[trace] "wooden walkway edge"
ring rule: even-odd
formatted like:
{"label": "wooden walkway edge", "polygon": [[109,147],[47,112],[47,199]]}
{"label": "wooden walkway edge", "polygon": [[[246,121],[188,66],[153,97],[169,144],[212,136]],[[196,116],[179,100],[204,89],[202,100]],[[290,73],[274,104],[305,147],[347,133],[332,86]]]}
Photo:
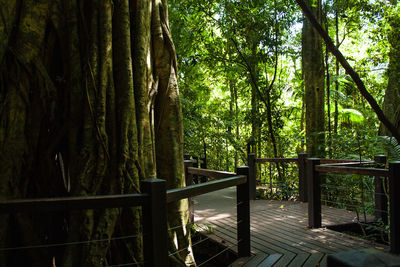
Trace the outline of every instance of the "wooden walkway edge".
{"label": "wooden walkway edge", "polygon": [[[307,229],[307,203],[278,201],[258,200],[251,202],[251,249],[254,256],[247,259],[241,259],[231,266],[303,266],[326,266],[326,258],[328,254],[347,250],[365,248],[372,248],[388,251],[388,246],[374,244],[366,240],[351,236],[324,228],[314,229]],[[205,233],[210,237],[218,241],[224,240],[227,245],[234,247],[237,243],[236,214],[236,192],[234,187],[203,195],[195,198],[195,222],[199,225],[207,225]],[[338,224],[352,222],[355,218],[355,213],[323,206],[322,211],[323,225]]]}

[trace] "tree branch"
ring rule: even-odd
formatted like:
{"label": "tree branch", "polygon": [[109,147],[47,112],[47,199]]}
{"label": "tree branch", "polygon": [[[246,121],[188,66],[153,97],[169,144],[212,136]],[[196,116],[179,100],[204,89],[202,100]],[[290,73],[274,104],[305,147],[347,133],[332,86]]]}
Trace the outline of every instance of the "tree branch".
{"label": "tree branch", "polygon": [[258,86],[257,82],[252,69],[250,65],[240,50],[237,43],[236,42],[233,38],[230,38],[231,40],[234,44],[237,51],[242,59],[243,59],[245,68],[247,69],[250,75],[251,82],[252,82],[261,100],[265,105],[267,107],[268,105],[266,100],[263,96],[259,87]]}

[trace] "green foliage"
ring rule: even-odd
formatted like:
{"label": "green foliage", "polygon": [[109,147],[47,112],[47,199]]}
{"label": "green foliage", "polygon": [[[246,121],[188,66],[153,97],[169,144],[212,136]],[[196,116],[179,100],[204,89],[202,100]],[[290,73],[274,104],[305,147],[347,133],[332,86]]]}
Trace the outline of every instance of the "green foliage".
{"label": "green foliage", "polygon": [[387,153],[384,154],[388,155],[388,158],[392,160],[399,161],[400,159],[400,145],[395,138],[386,136],[379,136],[378,138],[381,149]]}
{"label": "green foliage", "polygon": [[[273,133],[278,156],[291,157],[305,150],[304,93],[301,65],[301,15],[294,1],[260,1],[230,0],[218,1],[170,0],[170,22],[179,62],[179,80],[184,118],[185,153],[202,156],[207,155],[208,167],[233,171],[235,165],[246,164],[247,142],[258,144],[260,157],[275,157],[268,120],[268,98]],[[390,39],[398,28],[398,7],[383,1],[354,0],[348,1],[324,1],[323,12],[329,34],[334,40],[338,34],[339,48],[359,74],[371,94],[381,104],[389,80],[385,72],[388,65]],[[330,76],[330,104],[330,120],[325,133],[331,146],[328,155],[332,158],[365,159],[370,160],[377,154],[387,154],[395,160],[400,153],[399,146],[386,138],[377,137],[379,122],[375,114],[360,94],[350,77],[340,69],[336,75],[335,60],[330,54],[328,60]],[[289,166],[280,166],[280,171],[274,163],[271,170],[261,171],[261,182],[269,184],[271,180],[277,190],[267,196],[282,199],[289,199],[297,193],[297,169]],[[280,173],[284,172],[286,178],[278,184]],[[259,127],[259,134],[254,137],[253,126]],[[254,83],[259,89],[259,93],[254,92]],[[252,95],[256,94],[256,102],[252,103]]]}

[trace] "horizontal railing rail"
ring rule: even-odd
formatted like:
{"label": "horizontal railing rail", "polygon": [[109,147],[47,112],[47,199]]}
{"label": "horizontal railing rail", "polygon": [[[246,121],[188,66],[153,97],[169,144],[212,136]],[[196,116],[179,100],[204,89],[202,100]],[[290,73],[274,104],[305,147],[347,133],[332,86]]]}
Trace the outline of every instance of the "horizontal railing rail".
{"label": "horizontal railing rail", "polygon": [[[365,167],[371,165],[375,166],[376,164],[376,162],[374,161],[358,161],[354,162],[350,162],[332,163],[325,163],[324,166],[352,166],[354,167],[361,166]],[[322,165],[322,160],[321,163]]]}
{"label": "horizontal railing rail", "polygon": [[66,210],[73,210],[90,209],[105,208],[126,207],[141,206],[145,204],[149,196],[148,194],[124,194],[120,195],[107,195],[85,196],[69,197],[49,198],[27,199],[8,200],[0,201],[0,214],[13,212],[46,212]]}
{"label": "horizontal railing rail", "polygon": [[350,163],[363,162],[363,161],[351,159],[333,159],[321,158],[320,160],[321,164],[326,164],[343,163]]}
{"label": "horizontal railing rail", "polygon": [[298,158],[258,158],[254,160],[257,162],[255,163],[259,163],[276,162],[288,162],[286,163],[293,162],[297,162],[298,160]]}
{"label": "horizontal railing rail", "polygon": [[210,181],[205,183],[199,184],[190,185],[182,188],[178,188],[167,190],[167,201],[168,203],[176,201],[183,199],[200,195],[219,190],[226,188],[243,184],[247,182],[247,176],[242,175],[238,176],[235,176],[227,178],[223,178],[219,180]]}
{"label": "horizontal railing rail", "polygon": [[184,163],[189,163],[200,164],[204,163],[204,161],[199,159],[188,159],[184,160]]}
{"label": "horizontal railing rail", "polygon": [[350,167],[347,165],[339,166],[341,165],[333,165],[335,166],[327,165],[319,165],[314,168],[318,172],[330,173],[351,174],[364,175],[371,176],[375,176],[388,177],[390,172],[386,169],[373,168],[365,167]]}
{"label": "horizontal railing rail", "polygon": [[236,174],[232,172],[222,171],[213,170],[197,168],[192,167],[188,167],[188,169],[187,170],[189,174],[195,175],[199,175],[214,179],[219,179],[231,177],[235,175],[237,175]]}
{"label": "horizontal railing rail", "polygon": [[[300,158],[256,158],[255,161],[257,163],[266,163],[283,162],[287,163],[292,162],[298,162],[298,159]],[[360,162],[359,160],[345,159],[321,159],[321,164],[328,163],[332,164],[337,163],[355,163]],[[362,161],[362,163],[365,162],[369,163],[372,161]]]}

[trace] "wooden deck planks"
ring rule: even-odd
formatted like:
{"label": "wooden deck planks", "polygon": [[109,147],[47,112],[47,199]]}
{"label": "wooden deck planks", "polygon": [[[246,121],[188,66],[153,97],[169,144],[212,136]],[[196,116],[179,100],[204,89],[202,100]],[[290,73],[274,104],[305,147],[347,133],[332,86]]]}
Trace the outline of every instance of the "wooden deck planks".
{"label": "wooden deck planks", "polygon": [[[251,202],[251,246],[253,254],[260,254],[259,258],[269,256],[273,263],[265,266],[303,266],[307,267],[320,266],[326,266],[326,254],[352,249],[370,247],[374,247],[374,244],[362,239],[335,232],[325,228],[313,229],[308,229],[307,212],[307,203],[276,201],[257,200]],[[225,239],[228,244],[237,244],[235,197],[231,189],[227,189],[225,193],[220,192],[212,196],[200,196],[195,199],[198,204],[195,208],[196,223],[207,223],[212,225],[212,230],[208,235],[212,238]],[[331,208],[323,206],[322,211],[323,225],[346,223],[352,222],[355,216],[354,212]],[[223,205],[219,206],[217,201],[223,197]],[[367,221],[373,220],[372,216],[368,216]],[[380,244],[379,247],[388,248]],[[274,258],[272,255],[280,255]]]}
{"label": "wooden deck planks", "polygon": [[303,265],[305,267],[313,267],[317,266],[322,259],[325,255],[324,253],[314,253],[309,256],[309,257]]}
{"label": "wooden deck planks", "polygon": [[[293,220],[289,219],[281,220],[280,223],[276,223],[273,228],[273,231],[283,231],[288,235],[294,235],[298,238],[300,237],[302,241],[308,241],[306,245],[313,248],[321,246],[321,242],[326,243],[332,245],[331,249],[328,245],[325,247],[332,251],[337,251],[341,249],[345,249],[353,245],[359,246],[363,246],[363,243],[361,243],[349,236],[336,232],[323,228],[319,229],[311,230],[306,226],[306,223],[301,223],[301,218],[296,216]],[[262,212],[256,212],[250,215],[256,219],[258,219],[253,222],[256,223],[259,221],[266,222],[275,220],[279,215],[269,212],[264,211]],[[349,241],[345,246],[342,241],[339,237],[346,236]],[[365,246],[369,247],[368,245]]]}
{"label": "wooden deck planks", "polygon": [[245,264],[249,267],[255,266],[262,267],[268,267],[273,265],[282,258],[282,255],[278,254],[273,254],[271,255],[270,255],[258,265],[251,265],[251,263],[247,264]]}
{"label": "wooden deck planks", "polygon": [[[253,257],[248,261],[246,262],[244,266],[258,266],[258,265],[269,257],[269,255],[264,253],[259,253]],[[275,255],[277,254],[273,254],[270,256]]]}
{"label": "wooden deck planks", "polygon": [[291,233],[289,230],[285,232],[285,228],[279,229],[277,224],[274,228],[271,227],[263,228],[264,225],[257,223],[253,223],[252,229],[252,237],[264,240],[264,242],[268,242],[273,243],[278,246],[295,253],[304,253],[302,252],[313,253],[323,250],[324,253],[331,253],[336,251],[339,249],[330,249],[325,246],[322,246],[321,242],[314,242],[316,243],[302,241],[310,238],[304,234],[302,238],[301,234],[296,236],[295,233]]}

